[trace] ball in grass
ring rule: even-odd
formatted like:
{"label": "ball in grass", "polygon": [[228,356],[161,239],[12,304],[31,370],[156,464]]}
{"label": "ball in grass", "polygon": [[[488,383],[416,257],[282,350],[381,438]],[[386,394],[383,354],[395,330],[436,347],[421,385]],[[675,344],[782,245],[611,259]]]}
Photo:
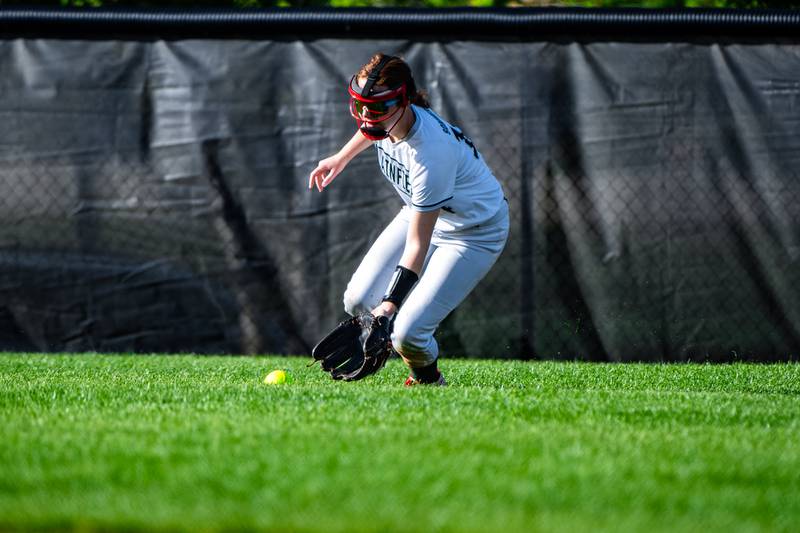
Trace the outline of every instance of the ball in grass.
{"label": "ball in grass", "polygon": [[268,385],[277,385],[291,382],[288,374],[286,371],[278,369],[270,372],[264,379],[264,383]]}

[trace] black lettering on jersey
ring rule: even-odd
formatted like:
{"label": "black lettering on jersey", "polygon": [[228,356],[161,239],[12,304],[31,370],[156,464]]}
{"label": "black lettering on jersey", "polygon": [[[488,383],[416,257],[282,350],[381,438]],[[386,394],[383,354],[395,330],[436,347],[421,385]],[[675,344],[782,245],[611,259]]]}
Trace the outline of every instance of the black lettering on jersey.
{"label": "black lettering on jersey", "polygon": [[376,146],[379,154],[379,166],[384,176],[404,192],[410,196],[412,195],[409,172],[408,169],[378,146]]}
{"label": "black lettering on jersey", "polygon": [[480,158],[478,151],[474,144],[462,131],[452,125],[451,128],[456,139],[463,142],[473,150],[473,154],[476,159]]}
{"label": "black lettering on jersey", "polygon": [[430,109],[428,108],[423,108],[429,115],[435,119],[441,128],[444,133],[448,135],[450,134],[450,132],[447,126],[447,124]]}

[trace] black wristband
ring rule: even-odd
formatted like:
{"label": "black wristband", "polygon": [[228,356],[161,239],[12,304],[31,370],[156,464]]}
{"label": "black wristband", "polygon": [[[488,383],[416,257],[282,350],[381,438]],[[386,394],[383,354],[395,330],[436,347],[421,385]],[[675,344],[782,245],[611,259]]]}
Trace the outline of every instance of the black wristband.
{"label": "black wristband", "polygon": [[415,272],[402,266],[398,265],[395,270],[388,287],[386,293],[383,297],[382,301],[386,302],[390,302],[394,304],[399,308],[406,297],[418,280],[419,278]]}

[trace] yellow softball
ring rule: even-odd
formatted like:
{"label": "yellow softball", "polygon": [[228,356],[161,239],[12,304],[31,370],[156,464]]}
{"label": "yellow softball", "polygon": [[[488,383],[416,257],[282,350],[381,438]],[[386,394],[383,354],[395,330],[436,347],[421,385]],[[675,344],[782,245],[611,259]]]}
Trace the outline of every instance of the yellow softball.
{"label": "yellow softball", "polygon": [[264,383],[268,385],[275,385],[287,383],[289,381],[289,377],[286,371],[278,369],[272,371],[266,375],[264,379]]}

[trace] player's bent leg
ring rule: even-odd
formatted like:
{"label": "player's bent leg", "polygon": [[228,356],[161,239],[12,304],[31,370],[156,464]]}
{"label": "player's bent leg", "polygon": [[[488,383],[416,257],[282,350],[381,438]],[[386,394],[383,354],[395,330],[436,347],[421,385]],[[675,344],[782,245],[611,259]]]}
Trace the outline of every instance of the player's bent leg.
{"label": "player's bent leg", "polygon": [[439,349],[433,335],[439,325],[466,297],[489,271],[499,256],[502,246],[498,249],[488,250],[482,246],[471,247],[467,244],[457,241],[447,242],[439,241],[418,284],[412,291],[396,317],[392,339],[395,348],[412,371],[412,378],[418,372],[424,381],[432,382],[435,376],[441,376],[436,365]]}
{"label": "player's bent leg", "polygon": [[416,313],[406,312],[404,308],[395,318],[392,334],[392,345],[407,365],[411,368],[421,368],[435,363],[438,358],[438,345],[433,336],[433,330],[429,331],[419,323],[419,317]]}
{"label": "player's bent leg", "polygon": [[433,331],[429,331],[422,327],[420,321],[421,315],[411,307],[407,311],[404,305],[396,316],[392,333],[392,344],[394,348],[409,368],[411,373],[405,382],[405,386],[411,386],[421,384],[429,384],[446,385],[444,379],[438,368],[438,345],[433,336]]}
{"label": "player's bent leg", "polygon": [[392,337],[392,342],[395,350],[400,356],[409,368],[410,374],[404,384],[410,386],[424,384],[446,385],[444,378],[438,367],[438,345],[432,335],[423,340],[425,347],[421,346],[420,339],[409,338],[409,333],[414,330],[409,328],[401,319],[399,329],[396,322]]}
{"label": "player's bent leg", "polygon": [[352,276],[344,293],[343,300],[345,311],[352,316],[370,311],[379,304],[404,249],[408,223],[408,214],[406,210],[402,210],[383,231],[371,247]]}

